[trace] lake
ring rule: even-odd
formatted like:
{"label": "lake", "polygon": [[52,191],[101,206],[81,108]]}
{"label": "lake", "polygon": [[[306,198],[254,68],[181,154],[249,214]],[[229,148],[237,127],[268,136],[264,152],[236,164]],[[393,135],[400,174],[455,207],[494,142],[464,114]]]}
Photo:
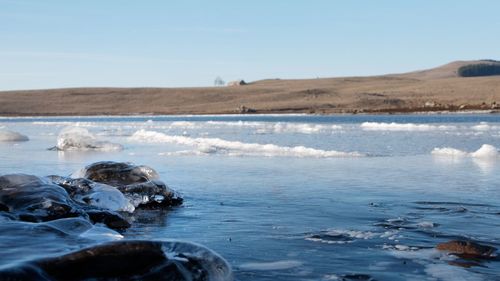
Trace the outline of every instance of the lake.
{"label": "lake", "polygon": [[[131,228],[121,233],[120,239],[181,240],[202,244],[225,258],[232,267],[236,280],[500,280],[500,261],[496,258],[469,262],[434,249],[438,243],[459,239],[473,241],[498,248],[500,243],[500,115],[462,114],[430,115],[338,115],[332,116],[286,115],[166,116],[108,117],[44,117],[0,118],[0,130],[11,130],[29,137],[29,141],[0,142],[0,174],[22,173],[40,176],[55,175],[67,176],[94,162],[103,161],[131,162],[152,167],[166,184],[184,196],[184,205],[167,210],[139,210],[134,214]],[[7,227],[0,235],[0,265],[6,267],[31,259],[56,255],[107,241],[110,237],[59,237],[39,235],[23,231],[9,232]],[[52,150],[68,127],[86,135],[103,146],[96,151]]]}

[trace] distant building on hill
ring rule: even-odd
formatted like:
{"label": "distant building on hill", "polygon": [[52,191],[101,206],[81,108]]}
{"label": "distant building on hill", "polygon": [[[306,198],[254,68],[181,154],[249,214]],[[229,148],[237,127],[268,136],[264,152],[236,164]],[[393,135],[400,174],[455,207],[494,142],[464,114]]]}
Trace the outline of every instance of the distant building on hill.
{"label": "distant building on hill", "polygon": [[237,81],[232,81],[227,83],[227,86],[240,86],[247,85],[247,83],[243,80],[235,80]]}

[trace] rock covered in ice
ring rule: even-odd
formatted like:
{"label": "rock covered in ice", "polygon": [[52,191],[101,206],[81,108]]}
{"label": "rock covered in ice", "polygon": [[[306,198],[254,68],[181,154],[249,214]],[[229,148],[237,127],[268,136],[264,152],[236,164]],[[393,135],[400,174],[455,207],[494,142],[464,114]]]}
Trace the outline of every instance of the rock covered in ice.
{"label": "rock covered in ice", "polygon": [[79,202],[100,208],[115,211],[123,211],[132,213],[135,209],[135,208],[123,194],[115,187],[105,184],[91,181],[87,179],[81,178],[76,179],[56,176],[50,176],[51,180],[65,189],[73,199]]}
{"label": "rock covered in ice", "polygon": [[74,204],[66,191],[62,187],[35,176],[23,174],[12,174],[0,176],[0,202],[11,212],[21,220],[35,222],[53,220],[68,217],[74,217],[84,215],[81,209],[75,208]]}
{"label": "rock covered in ice", "polygon": [[137,241],[124,241],[112,242],[84,249],[60,256],[35,260],[16,266],[0,270],[0,280],[136,280],[159,280],[220,281],[233,280],[232,270],[228,263],[216,253],[202,246],[185,242],[171,241],[173,242]]}
{"label": "rock covered in ice", "polygon": [[135,207],[158,208],[179,205],[182,203],[182,198],[159,179],[158,173],[153,169],[147,166],[137,166],[133,164],[120,162],[105,161],[91,164],[83,169],[76,172],[71,176],[74,178],[84,178],[96,182],[116,187],[121,192],[126,196]]}
{"label": "rock covered in ice", "polygon": [[13,131],[4,129],[0,129],[0,142],[15,142],[28,141],[29,139],[28,137],[20,133]]}
{"label": "rock covered in ice", "polygon": [[51,149],[55,150],[64,151],[88,151],[92,150],[99,151],[119,151],[123,149],[122,145],[105,141],[100,141],[91,133],[87,129],[79,127],[65,127],[59,134],[57,140],[57,145]]}
{"label": "rock covered in ice", "polygon": [[[50,221],[64,218],[79,217],[97,223],[105,223],[109,228],[119,229],[126,228],[130,226],[127,220],[119,214],[107,209],[97,207],[83,201],[74,200],[67,191],[66,189],[54,182],[49,178],[41,178],[36,176],[23,174],[12,174],[0,176],[0,209],[8,214],[11,219],[32,222],[37,222]],[[72,195],[78,197],[76,193]]]}
{"label": "rock covered in ice", "polygon": [[88,221],[84,219],[80,218],[63,218],[65,219],[60,219],[46,222],[35,225],[35,228],[43,228],[41,227],[49,228],[53,231],[62,233],[69,236],[78,236],[83,238],[87,238],[100,241],[104,240],[109,241],[118,240],[123,238],[123,236],[117,232],[105,227],[101,226],[94,225]]}

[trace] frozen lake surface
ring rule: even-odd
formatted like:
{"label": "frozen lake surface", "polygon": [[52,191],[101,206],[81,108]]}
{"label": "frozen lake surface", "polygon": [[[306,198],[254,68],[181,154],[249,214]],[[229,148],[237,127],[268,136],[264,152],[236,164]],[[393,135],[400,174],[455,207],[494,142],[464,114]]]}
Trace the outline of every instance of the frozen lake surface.
{"label": "frozen lake surface", "polygon": [[[465,266],[458,258],[433,249],[439,243],[456,239],[469,240],[499,248],[500,242],[500,115],[355,115],[333,116],[278,115],[100,117],[0,118],[0,174],[22,173],[40,176],[55,175],[67,176],[96,161],[116,161],[147,165],[155,169],[166,184],[183,195],[185,204],[167,211],[135,211],[131,228],[121,233],[122,239],[183,240],[201,244],[218,253],[230,263],[237,280],[500,280],[500,263],[498,258],[476,261]],[[0,266],[8,266],[25,260],[58,254],[109,240],[109,234],[75,238],[35,236],[3,229],[0,235]],[[56,146],[64,149],[57,151],[47,149]],[[74,150],[75,141],[81,146]]]}

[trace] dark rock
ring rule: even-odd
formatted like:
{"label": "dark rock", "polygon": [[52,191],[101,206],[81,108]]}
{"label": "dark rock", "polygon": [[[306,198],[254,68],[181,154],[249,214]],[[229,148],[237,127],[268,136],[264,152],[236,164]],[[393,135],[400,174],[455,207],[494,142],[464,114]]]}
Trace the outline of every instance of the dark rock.
{"label": "dark rock", "polygon": [[120,162],[104,161],[102,162],[97,162],[87,166],[83,171],[82,177],[94,181],[107,184],[113,186],[124,186],[132,184],[143,183],[158,179],[160,178],[156,171],[149,167],[145,166],[137,166],[130,163]]}
{"label": "dark rock", "polygon": [[8,206],[1,203],[0,204],[0,211],[4,211],[7,212],[9,211],[9,207]]}
{"label": "dark rock", "polygon": [[376,281],[370,275],[364,274],[345,274],[347,275],[343,275],[341,280],[347,281],[354,280],[372,281]]}
{"label": "dark rock", "polygon": [[106,210],[88,210],[87,213],[90,219],[94,223],[103,223],[108,227],[112,229],[118,230],[122,230],[130,227],[131,225],[128,220],[118,213]]}
{"label": "dark rock", "polygon": [[161,181],[159,179],[158,173],[152,168],[145,166],[137,166],[130,163],[126,163],[106,161],[107,162],[99,162],[89,165],[77,175],[92,181],[106,184],[115,187],[128,197],[134,206],[148,208],[163,208],[182,204],[182,198]]}
{"label": "dark rock", "polygon": [[436,249],[449,252],[451,254],[458,256],[462,258],[470,258],[474,259],[479,258],[491,258],[495,257],[495,252],[497,249],[493,247],[486,245],[482,245],[474,242],[468,241],[457,240],[453,240],[445,243],[441,243],[436,246]]}
{"label": "dark rock", "polygon": [[109,280],[201,280],[205,281],[214,280],[233,280],[231,269],[225,260],[210,250],[194,244],[179,242],[127,241],[120,241],[92,247],[57,257],[36,260],[17,266],[0,270],[0,280]]}
{"label": "dark rock", "polygon": [[79,209],[71,199],[66,191],[61,187],[36,176],[21,174],[5,175],[0,177],[0,202],[4,207],[2,208],[14,213],[20,220],[34,222],[46,221],[70,217],[86,216],[83,210]]}

